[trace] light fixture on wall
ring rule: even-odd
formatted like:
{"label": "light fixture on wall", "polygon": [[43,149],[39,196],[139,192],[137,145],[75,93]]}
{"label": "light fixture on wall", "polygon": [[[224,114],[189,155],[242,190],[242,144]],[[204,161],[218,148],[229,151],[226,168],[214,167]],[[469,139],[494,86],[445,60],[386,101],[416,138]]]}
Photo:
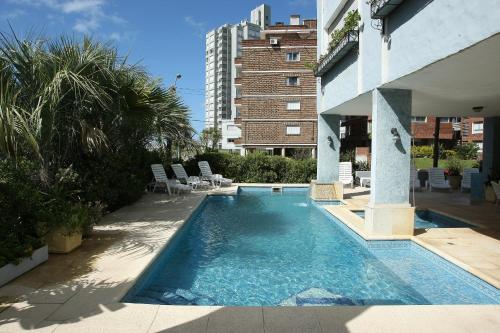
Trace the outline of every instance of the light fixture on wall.
{"label": "light fixture on wall", "polygon": [[485,106],[476,106],[471,109],[476,113],[479,113],[483,111],[484,107]]}
{"label": "light fixture on wall", "polygon": [[393,135],[392,139],[394,143],[395,143],[401,140],[400,134],[399,133],[397,129],[396,128],[392,128],[391,130],[391,134]]}
{"label": "light fixture on wall", "polygon": [[330,147],[334,148],[334,144],[332,136],[327,136],[327,141]]}

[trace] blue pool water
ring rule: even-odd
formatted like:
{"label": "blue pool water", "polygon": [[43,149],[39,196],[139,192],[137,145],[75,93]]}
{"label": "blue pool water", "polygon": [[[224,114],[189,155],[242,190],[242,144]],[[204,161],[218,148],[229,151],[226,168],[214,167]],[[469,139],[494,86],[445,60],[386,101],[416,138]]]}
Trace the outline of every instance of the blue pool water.
{"label": "blue pool water", "polygon": [[[474,228],[475,226],[471,225],[448,216],[443,215],[430,210],[417,210],[415,213],[415,229],[441,228]],[[365,218],[365,211],[354,211],[359,217]]]}
{"label": "blue pool water", "polygon": [[284,190],[283,194],[274,194],[268,189],[242,188],[237,196],[209,196],[155,262],[125,297],[125,302],[186,305],[271,306],[406,304],[500,304],[499,290],[413,243],[408,241],[365,242],[319,206],[308,199],[307,190]]}

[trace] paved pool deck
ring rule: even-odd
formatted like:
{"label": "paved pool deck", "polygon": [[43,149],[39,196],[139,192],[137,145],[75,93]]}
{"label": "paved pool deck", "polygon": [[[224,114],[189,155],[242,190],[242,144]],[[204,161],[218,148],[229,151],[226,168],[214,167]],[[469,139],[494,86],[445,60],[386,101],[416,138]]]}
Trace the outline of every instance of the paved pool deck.
{"label": "paved pool deck", "polygon": [[[89,239],[84,242],[82,247],[67,255],[51,255],[49,261],[0,289],[0,332],[19,332],[31,330],[38,332],[135,332],[317,332],[500,332],[500,306],[398,306],[294,308],[280,307],[195,307],[167,306],[121,303],[122,298],[135,281],[204,198],[207,193],[199,192],[181,196],[169,196],[162,194],[147,194],[138,202],[106,216]],[[497,244],[492,246],[492,251],[499,251]],[[359,196],[347,200],[365,200]],[[224,190],[234,192],[235,187]]]}

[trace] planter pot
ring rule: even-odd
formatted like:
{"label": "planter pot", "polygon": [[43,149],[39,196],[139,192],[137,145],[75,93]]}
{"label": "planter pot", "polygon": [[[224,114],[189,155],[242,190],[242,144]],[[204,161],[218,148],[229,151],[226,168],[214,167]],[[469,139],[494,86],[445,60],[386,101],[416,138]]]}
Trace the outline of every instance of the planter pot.
{"label": "planter pot", "polygon": [[1,286],[16,278],[39,265],[48,260],[48,246],[44,246],[34,251],[31,257],[22,259],[20,263],[16,265],[14,264],[8,264],[0,268],[0,286]]}
{"label": "planter pot", "polygon": [[496,195],[494,191],[492,186],[490,185],[486,185],[485,188],[485,199],[486,201],[495,203],[496,201]]}
{"label": "planter pot", "polygon": [[448,176],[448,180],[451,187],[451,188],[455,190],[460,188],[461,182],[462,177],[460,176]]}
{"label": "planter pot", "polygon": [[67,235],[58,231],[53,231],[47,235],[47,242],[49,249],[49,253],[60,253],[64,254],[68,253],[72,251],[81,245],[82,241],[82,232],[77,232]]}

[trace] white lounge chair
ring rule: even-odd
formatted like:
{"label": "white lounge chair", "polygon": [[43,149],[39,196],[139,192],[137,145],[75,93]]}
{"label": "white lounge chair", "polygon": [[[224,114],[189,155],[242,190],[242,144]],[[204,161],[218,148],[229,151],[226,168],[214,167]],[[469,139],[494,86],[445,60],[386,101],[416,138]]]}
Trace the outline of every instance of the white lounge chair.
{"label": "white lounge chair", "polygon": [[412,190],[414,189],[418,191],[421,190],[421,185],[420,180],[418,177],[418,172],[414,164],[412,163],[410,171],[410,190]]}
{"label": "white lounge chair", "polygon": [[154,177],[154,183],[153,192],[158,188],[166,188],[169,195],[176,192],[179,193],[182,191],[191,191],[192,187],[188,185],[183,185],[175,181],[169,180],[162,165],[160,164],[152,164],[151,167]]}
{"label": "white lounge chair", "polygon": [[471,189],[471,182],[472,174],[479,173],[479,169],[475,168],[465,168],[463,171],[463,175],[461,183],[461,189],[462,191]]}
{"label": "white lounge chair", "polygon": [[496,196],[496,204],[497,206],[500,202],[500,182],[494,182],[492,181],[491,183]]}
{"label": "white lounge chair", "polygon": [[350,162],[340,162],[339,165],[339,181],[343,183],[344,185],[351,184],[351,189],[354,185],[354,181],[352,173],[352,163]]}
{"label": "white lounge chair", "polygon": [[448,181],[445,180],[444,169],[440,168],[430,168],[429,171],[429,176],[428,185],[431,192],[433,189],[444,190],[450,190],[451,188]]}
{"label": "white lounge chair", "polygon": [[371,177],[371,171],[356,171],[355,174],[355,180],[360,183],[358,184],[362,187],[365,187],[370,185]]}
{"label": "white lounge chair", "polygon": [[202,179],[208,181],[214,186],[218,185],[219,186],[231,186],[233,181],[230,179],[224,178],[222,175],[218,174],[213,174],[210,167],[209,163],[206,161],[197,162],[201,172]]}
{"label": "white lounge chair", "polygon": [[195,176],[188,176],[188,175],[184,168],[181,164],[175,164],[171,165],[176,177],[180,182],[184,182],[188,185],[191,185],[193,189],[197,189],[199,187],[206,187],[210,185],[210,183],[206,181],[201,180],[199,177]]}

